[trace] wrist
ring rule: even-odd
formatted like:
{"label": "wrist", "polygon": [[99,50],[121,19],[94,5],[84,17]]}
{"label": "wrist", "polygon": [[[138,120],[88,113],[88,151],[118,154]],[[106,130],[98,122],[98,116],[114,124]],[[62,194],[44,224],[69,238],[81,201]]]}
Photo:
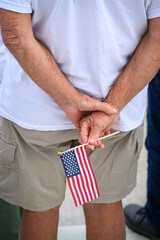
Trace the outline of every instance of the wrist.
{"label": "wrist", "polygon": [[82,96],[83,94],[79,92],[75,89],[74,88],[72,92],[71,90],[69,95],[68,93],[67,95],[63,100],[61,103],[62,104],[59,104],[61,108],[65,111],[67,109],[73,109],[78,108],[79,103],[81,102],[83,97]]}
{"label": "wrist", "polygon": [[112,107],[117,110],[117,111],[116,115],[120,115],[119,114],[122,109],[120,106],[119,102],[118,104],[117,101],[119,99],[111,99],[107,97],[104,102],[108,104]]}

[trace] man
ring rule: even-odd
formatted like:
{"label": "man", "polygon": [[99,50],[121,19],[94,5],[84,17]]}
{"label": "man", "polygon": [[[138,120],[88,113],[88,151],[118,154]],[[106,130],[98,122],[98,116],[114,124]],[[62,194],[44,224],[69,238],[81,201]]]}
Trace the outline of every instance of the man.
{"label": "man", "polygon": [[160,70],[151,82],[150,81],[148,92],[148,105],[147,124],[147,132],[146,145],[148,152],[148,171],[147,194],[147,202],[144,208],[140,206],[135,204],[131,204],[127,206],[124,210],[127,225],[132,229],[137,232],[147,236],[153,240],[160,239],[160,174],[159,176],[160,168],[160,128],[159,124],[160,120],[158,109],[160,108]]}
{"label": "man", "polygon": [[[18,235],[20,223],[20,214],[19,207],[12,205],[0,199],[0,238],[4,240],[8,240],[10,239],[14,240],[18,240]],[[1,34],[0,35],[0,85],[1,85],[3,74],[6,62],[5,53],[5,49],[4,45],[2,41]]]}
{"label": "man", "polygon": [[[19,240],[45,239],[46,240],[57,239],[57,232],[59,208],[64,198],[65,186],[65,174],[61,163],[56,153],[78,144],[78,136],[81,143],[89,142],[89,154],[100,192],[100,197],[88,204],[84,204],[87,232],[87,239],[120,239],[125,239],[124,219],[121,201],[135,186],[135,181],[137,161],[142,145],[142,125],[145,109],[146,88],[142,90],[158,71],[160,62],[159,30],[160,26],[160,9],[159,0],[149,1],[140,0],[134,1],[68,1],[18,0],[14,1],[1,0],[0,5],[2,9],[0,13],[0,21],[2,28],[3,41],[8,49],[8,62],[2,83],[3,85],[0,95],[0,112],[3,117],[3,128],[5,132],[3,136],[3,143],[10,153],[10,155],[5,162],[12,168],[4,174],[5,181],[0,187],[3,191],[0,196],[10,202],[18,204],[24,208]],[[120,134],[103,143],[97,138],[107,133],[114,126],[114,130],[121,130]],[[97,149],[92,152],[97,144],[103,149]],[[10,185],[7,191],[5,185]]]}

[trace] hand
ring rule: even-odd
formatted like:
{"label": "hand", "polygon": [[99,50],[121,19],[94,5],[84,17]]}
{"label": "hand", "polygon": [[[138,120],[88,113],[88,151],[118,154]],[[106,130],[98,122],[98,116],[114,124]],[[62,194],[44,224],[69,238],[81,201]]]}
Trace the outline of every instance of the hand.
{"label": "hand", "polygon": [[62,107],[67,116],[76,127],[79,132],[80,128],[80,123],[81,119],[88,115],[90,113],[96,111],[102,111],[109,115],[113,115],[117,114],[117,110],[107,103],[103,102],[101,102],[86,95],[81,93],[80,93],[74,98],[74,102],[71,104],[66,105],[68,106],[64,106]]}
{"label": "hand", "polygon": [[80,122],[80,131],[79,129],[80,136],[79,140],[81,144],[89,142],[88,143],[90,144],[86,146],[88,147],[92,150],[94,150],[95,146],[95,145],[99,145],[100,148],[103,148],[104,146],[102,142],[97,140],[99,139],[98,138],[109,134],[109,130],[113,127],[115,123],[118,119],[118,115],[107,115],[106,113],[102,112],[94,112],[89,115],[83,118]]}

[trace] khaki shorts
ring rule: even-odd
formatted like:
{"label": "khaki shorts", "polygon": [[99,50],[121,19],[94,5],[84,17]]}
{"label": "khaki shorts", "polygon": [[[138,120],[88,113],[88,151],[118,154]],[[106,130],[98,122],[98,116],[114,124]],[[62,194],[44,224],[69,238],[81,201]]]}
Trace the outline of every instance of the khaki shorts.
{"label": "khaki shorts", "polygon": [[[65,173],[60,159],[57,155],[57,151],[63,151],[78,144],[78,134],[76,130],[50,131],[42,131],[28,130],[20,127],[14,123],[3,118],[0,118],[0,197],[10,203],[15,204],[32,211],[44,211],[55,207],[59,205],[63,202],[65,196],[66,180]],[[143,135],[143,125],[134,130],[129,132],[122,132],[104,141],[105,147],[104,149],[97,149],[94,151],[88,150],[89,156],[97,181],[100,194],[100,198],[92,201],[92,203],[110,203],[119,201],[132,191],[136,183],[137,161],[142,147]]]}

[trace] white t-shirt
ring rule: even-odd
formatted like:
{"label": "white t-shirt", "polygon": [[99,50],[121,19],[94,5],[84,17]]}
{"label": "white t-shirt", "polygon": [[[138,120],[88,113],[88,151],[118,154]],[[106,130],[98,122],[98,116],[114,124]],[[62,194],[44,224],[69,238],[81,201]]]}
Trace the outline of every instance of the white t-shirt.
{"label": "white t-shirt", "polygon": [[[59,67],[74,87],[92,97],[103,101],[106,97],[110,89],[126,65],[147,29],[147,19],[160,17],[160,0],[111,0],[109,1],[103,0],[22,0],[0,0],[0,7],[9,10],[22,13],[32,13],[32,24],[35,37],[45,45],[51,52],[54,56]],[[7,64],[5,71],[0,93],[0,114],[25,128],[39,130],[59,130],[76,128],[68,119],[60,107],[55,103],[53,99],[36,85],[23,70],[11,54],[7,50]],[[126,131],[136,128],[140,125],[144,117],[147,88],[145,88],[121,111],[119,119],[115,125],[115,129]]]}
{"label": "white t-shirt", "polygon": [[3,72],[5,67],[6,60],[5,55],[5,47],[3,43],[1,33],[1,28],[0,31],[0,88],[1,86],[3,76]]}

